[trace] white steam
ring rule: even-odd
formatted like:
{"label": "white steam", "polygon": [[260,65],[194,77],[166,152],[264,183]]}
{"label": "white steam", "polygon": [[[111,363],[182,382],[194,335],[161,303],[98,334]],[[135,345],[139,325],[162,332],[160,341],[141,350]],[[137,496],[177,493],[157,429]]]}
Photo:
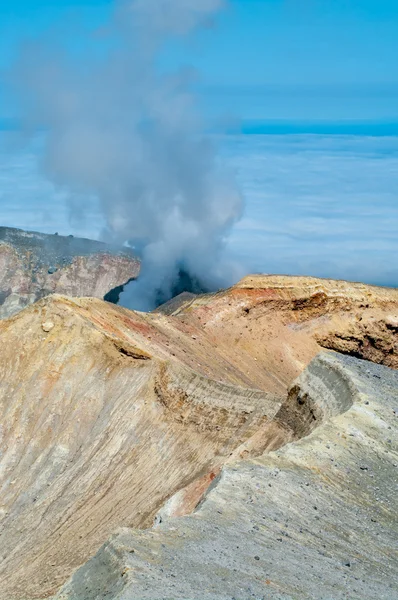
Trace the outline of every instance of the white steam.
{"label": "white steam", "polygon": [[96,196],[107,226],[104,237],[116,243],[129,243],[142,255],[142,273],[138,281],[130,285],[122,298],[122,304],[144,310],[153,308],[159,289],[164,297],[169,295],[179,271],[183,269],[211,288],[230,283],[233,275],[223,256],[224,244],[233,224],[241,215],[241,197],[234,187],[220,172],[212,146],[201,133],[203,126],[196,112],[191,87],[191,73],[182,71],[166,75],[156,67],[158,58],[170,36],[188,34],[197,28],[207,25],[225,3],[221,0],[131,0],[115,3],[113,15],[100,39],[88,36],[79,50],[75,50],[70,39],[66,47],[54,42],[28,48],[18,69],[18,80],[30,101],[23,108],[31,124],[43,126],[46,132],[44,163],[46,175],[69,191],[72,207],[84,208],[84,198]]}

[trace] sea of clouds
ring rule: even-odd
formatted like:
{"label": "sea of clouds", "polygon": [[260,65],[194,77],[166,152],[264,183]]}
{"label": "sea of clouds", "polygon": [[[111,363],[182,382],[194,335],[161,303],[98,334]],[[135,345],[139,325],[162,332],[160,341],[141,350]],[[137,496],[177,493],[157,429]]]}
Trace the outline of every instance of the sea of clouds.
{"label": "sea of clouds", "polygon": [[[243,219],[234,226],[228,241],[227,254],[240,264],[242,272],[258,272],[300,274],[356,280],[398,287],[398,137],[382,137],[323,135],[226,135],[214,139],[219,149],[219,160],[236,175],[245,203]],[[26,149],[18,145],[11,147],[8,135],[8,145],[0,147],[0,224],[51,233],[69,234],[97,238],[101,236],[104,223],[95,198],[76,198],[72,212],[68,193],[44,179],[38,163],[40,139]],[[79,206],[84,209],[79,216]]]}

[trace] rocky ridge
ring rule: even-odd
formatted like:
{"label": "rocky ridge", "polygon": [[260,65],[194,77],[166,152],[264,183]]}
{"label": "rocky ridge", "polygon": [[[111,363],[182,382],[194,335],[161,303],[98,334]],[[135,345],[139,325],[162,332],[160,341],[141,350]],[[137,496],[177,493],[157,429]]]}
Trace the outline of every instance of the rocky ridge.
{"label": "rocky ridge", "polygon": [[0,318],[8,318],[28,305],[50,294],[57,293],[73,296],[90,296],[103,298],[115,290],[113,295],[115,300],[125,284],[138,276],[140,265],[138,260],[129,249],[113,248],[103,243],[85,239],[44,234],[0,227]]}
{"label": "rocky ridge", "polygon": [[[0,598],[7,600],[31,600],[50,596],[122,526],[135,529],[122,534],[143,540],[142,550],[152,534],[167,547],[170,531],[175,527],[177,543],[183,549],[184,523],[198,523],[196,514],[180,519],[178,526],[167,518],[191,513],[207,493],[204,509],[218,489],[223,504],[222,484],[232,464],[257,473],[250,485],[255,489],[264,485],[256,468],[293,448],[303,447],[316,467],[313,475],[318,477],[317,442],[312,442],[328,424],[348,416],[347,429],[357,412],[362,362],[349,358],[317,358],[326,337],[352,329],[359,339],[365,324],[380,352],[380,362],[396,360],[396,334],[390,326],[397,314],[398,291],[309,278],[253,277],[219,294],[181,298],[152,314],[138,313],[91,298],[71,299],[57,295],[49,296],[0,324],[3,344],[0,348],[0,448]],[[62,592],[66,598],[135,598],[136,592],[158,600],[162,595],[151,595],[151,583],[138,573],[149,573],[147,566],[122,566],[130,541],[108,543],[113,560],[98,571],[104,549],[66,585]],[[375,433],[369,447],[381,443],[381,432],[394,425],[394,420],[380,425],[377,414],[368,418],[374,430],[361,432],[358,438]],[[388,382],[388,391],[395,400],[396,372],[369,364],[378,388],[381,370]],[[213,570],[198,566],[209,589],[207,598],[221,598],[221,578],[212,592],[209,580]],[[383,386],[371,396],[384,406],[388,395]],[[290,509],[295,502],[280,487],[280,501]],[[191,595],[194,583],[188,578],[178,593]],[[218,511],[208,525],[216,532],[222,519]],[[387,324],[380,341],[372,331],[382,323]],[[239,494],[234,514],[240,528],[239,511],[243,511]],[[157,521],[160,528],[140,533],[134,530],[149,528]],[[161,563],[154,577],[161,582]],[[294,468],[286,461],[286,477]],[[309,370],[293,383],[310,362]],[[341,439],[333,449],[342,452]],[[242,478],[242,487],[249,486],[249,479]],[[155,550],[148,546],[148,561]],[[266,492],[274,494],[272,481]],[[237,600],[251,598],[237,593]]]}
{"label": "rocky ridge", "polygon": [[[222,337],[228,335],[229,341],[244,345],[247,338],[250,342],[254,336],[265,336],[279,360],[284,360],[285,338],[293,331],[315,341],[319,346],[398,369],[398,290],[348,282],[305,277],[252,275],[246,277],[233,288],[218,293],[199,296],[181,295],[157,310],[181,319],[188,316],[201,324],[204,328],[213,332],[223,331]],[[224,330],[229,328],[231,322],[231,330],[229,334]],[[238,340],[237,335],[243,339]]]}
{"label": "rocky ridge", "polygon": [[398,528],[396,519],[398,470],[397,435],[398,373],[387,368],[339,355],[320,354],[295,383],[299,396],[322,416],[322,425],[304,439],[255,460],[230,462],[211,486],[203,502],[191,516],[168,520],[164,510],[154,529],[139,531],[125,528],[116,533],[56,596],[56,600],[233,600],[266,599],[289,600],[369,599],[395,600],[398,596],[397,540]]}

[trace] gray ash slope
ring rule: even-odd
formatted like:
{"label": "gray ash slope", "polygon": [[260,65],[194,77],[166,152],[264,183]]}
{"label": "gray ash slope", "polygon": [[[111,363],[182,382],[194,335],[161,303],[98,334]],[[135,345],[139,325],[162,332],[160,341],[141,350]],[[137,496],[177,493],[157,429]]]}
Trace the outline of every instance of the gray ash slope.
{"label": "gray ash slope", "polygon": [[36,232],[28,232],[12,228],[0,227],[0,318],[7,318],[15,314],[30,304],[50,294],[56,293],[72,296],[90,296],[117,300],[124,285],[137,277],[140,270],[140,261],[129,248],[113,247],[101,242],[70,236],[49,235]]}
{"label": "gray ash slope", "polygon": [[292,600],[375,600],[398,600],[398,525],[397,520],[398,444],[397,431],[398,409],[398,371],[335,353],[321,353],[306,369],[293,386],[295,393],[290,395],[291,410],[296,402],[308,404],[308,416],[317,415],[318,427],[298,441],[257,459],[241,460],[227,464],[194,514],[178,519],[166,519],[154,528],[144,531],[121,529],[103,546],[95,557],[80,569],[56,596],[56,600],[261,600],[265,599]]}

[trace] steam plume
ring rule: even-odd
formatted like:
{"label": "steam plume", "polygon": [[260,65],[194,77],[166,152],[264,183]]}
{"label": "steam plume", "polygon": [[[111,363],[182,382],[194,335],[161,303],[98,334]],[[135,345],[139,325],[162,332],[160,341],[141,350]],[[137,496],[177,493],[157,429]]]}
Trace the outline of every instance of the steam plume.
{"label": "steam plume", "polygon": [[112,17],[100,40],[89,35],[78,53],[52,41],[51,45],[29,48],[18,70],[19,80],[29,99],[25,112],[33,124],[43,126],[46,132],[44,164],[46,174],[69,191],[73,208],[78,197],[79,210],[84,209],[84,198],[94,195],[107,224],[103,236],[116,243],[130,243],[142,257],[142,273],[138,281],[130,285],[122,298],[122,303],[141,310],[153,309],[157,295],[167,298],[181,269],[211,288],[230,283],[233,274],[223,257],[224,241],[241,213],[241,198],[234,186],[221,174],[212,145],[201,133],[203,126],[197,113],[191,88],[192,73],[183,70],[166,75],[157,68],[158,57],[170,37],[187,35],[200,27],[206,26],[223,6],[223,0],[120,0],[114,3]]}

